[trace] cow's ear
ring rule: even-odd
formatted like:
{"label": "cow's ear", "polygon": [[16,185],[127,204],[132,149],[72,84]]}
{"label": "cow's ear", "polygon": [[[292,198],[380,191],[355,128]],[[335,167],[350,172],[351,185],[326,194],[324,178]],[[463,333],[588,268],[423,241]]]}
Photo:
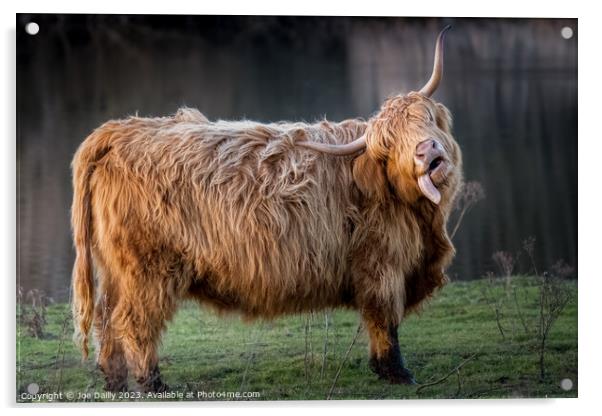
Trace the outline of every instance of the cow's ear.
{"label": "cow's ear", "polygon": [[443,105],[437,102],[436,109],[436,122],[438,127],[442,130],[451,135],[452,123],[453,125],[452,117],[450,111]]}
{"label": "cow's ear", "polygon": [[353,175],[355,183],[360,190],[366,197],[381,200],[385,197],[387,186],[383,164],[376,160],[367,153],[365,153],[355,159],[353,167]]}

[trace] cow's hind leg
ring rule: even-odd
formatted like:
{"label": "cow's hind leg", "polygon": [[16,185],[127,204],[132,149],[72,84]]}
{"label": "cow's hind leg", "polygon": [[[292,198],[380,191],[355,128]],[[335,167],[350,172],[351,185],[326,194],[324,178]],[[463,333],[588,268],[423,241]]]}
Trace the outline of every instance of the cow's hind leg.
{"label": "cow's hind leg", "polygon": [[104,376],[105,380],[105,390],[113,392],[127,391],[127,380],[128,374],[126,362],[121,342],[115,335],[112,322],[113,311],[115,306],[114,296],[110,290],[103,290],[100,295],[95,308],[95,315],[94,324],[95,338],[97,345],[97,364]]}
{"label": "cow's hind leg", "polygon": [[405,367],[399,346],[397,327],[397,323],[388,323],[381,311],[372,309],[363,312],[363,318],[370,337],[370,368],[381,378],[395,384],[416,384],[415,380],[411,372]]}
{"label": "cow's hind leg", "polygon": [[157,308],[155,303],[146,303],[140,299],[129,297],[120,301],[117,320],[119,327],[118,333],[122,343],[125,359],[130,372],[141,387],[144,392],[161,392],[167,390],[167,386],[162,382],[158,367],[158,343],[164,323],[160,314],[149,309]]}
{"label": "cow's hind leg", "polygon": [[158,364],[158,344],[167,317],[171,316],[174,307],[167,307],[166,302],[159,299],[162,295],[158,287],[151,286],[136,294],[131,294],[122,298],[120,302],[118,316],[120,337],[122,342],[125,357],[129,370],[144,392],[162,392],[168,390],[168,386],[161,380]]}
{"label": "cow's hind leg", "polygon": [[[158,364],[158,345],[167,320],[171,319],[175,311],[177,300],[180,295],[179,284],[182,280],[181,272],[173,259],[168,258],[167,253],[157,251],[146,257],[144,261],[131,254],[126,262],[120,282],[120,296],[114,317],[116,332],[120,339],[129,371],[145,392],[162,392],[168,390],[168,386],[161,380]],[[122,253],[128,253],[127,248],[123,248]]]}

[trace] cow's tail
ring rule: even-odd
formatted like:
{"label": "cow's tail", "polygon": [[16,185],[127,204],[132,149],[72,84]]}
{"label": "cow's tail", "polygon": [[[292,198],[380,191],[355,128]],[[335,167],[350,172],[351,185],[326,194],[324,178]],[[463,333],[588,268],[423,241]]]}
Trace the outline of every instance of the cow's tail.
{"label": "cow's tail", "polygon": [[71,221],[76,255],[72,277],[72,311],[75,330],[74,340],[81,348],[84,360],[88,358],[88,335],[93,321],[94,299],[94,282],[91,249],[91,200],[90,179],[98,161],[110,150],[109,141],[110,137],[103,135],[99,129],[86,139],[75,154],[72,164],[73,180],[73,198],[71,214]]}

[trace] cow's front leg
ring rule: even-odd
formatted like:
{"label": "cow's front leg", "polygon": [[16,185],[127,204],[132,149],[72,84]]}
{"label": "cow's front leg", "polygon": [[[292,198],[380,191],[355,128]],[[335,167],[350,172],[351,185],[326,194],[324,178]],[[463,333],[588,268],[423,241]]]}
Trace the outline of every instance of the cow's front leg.
{"label": "cow's front leg", "polygon": [[397,324],[391,323],[387,323],[380,313],[372,311],[364,313],[364,321],[370,337],[370,368],[381,378],[395,384],[417,384],[412,374],[404,365],[403,359],[400,351],[397,330]]}

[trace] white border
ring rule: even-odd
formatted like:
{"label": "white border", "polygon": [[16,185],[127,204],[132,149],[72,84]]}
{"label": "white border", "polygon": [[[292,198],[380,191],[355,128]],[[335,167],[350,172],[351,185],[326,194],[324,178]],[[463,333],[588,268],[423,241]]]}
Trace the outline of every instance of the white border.
{"label": "white border", "polygon": [[[3,130],[0,155],[3,198],[0,228],[3,232],[0,262],[4,268],[4,303],[1,309],[4,323],[0,385],[1,402],[11,412],[28,412],[47,415],[82,414],[82,408],[71,406],[25,406],[15,409],[15,358],[15,299],[14,292],[16,248],[15,225],[16,220],[15,111],[15,12],[53,13],[229,14],[347,15],[449,16],[468,17],[564,17],[579,18],[577,34],[579,41],[579,188],[579,338],[579,399],[533,400],[422,401],[383,402],[365,401],[328,403],[320,402],[223,403],[177,404],[177,413],[221,412],[241,414],[305,414],[320,411],[364,414],[377,406],[376,412],[441,413],[448,415],[503,415],[524,411],[551,414],[589,414],[600,408],[601,364],[599,309],[602,277],[598,261],[601,256],[597,253],[600,228],[598,199],[599,166],[602,154],[600,87],[601,64],[600,59],[600,16],[595,7],[596,2],[554,1],[529,2],[522,0],[507,0],[494,2],[434,0],[417,2],[372,0],[359,2],[307,0],[293,3],[272,0],[232,1],[227,0],[170,2],[104,0],[100,2],[64,1],[22,1],[13,4],[1,3],[3,62],[0,66],[1,98],[0,124]],[[163,414],[175,404],[134,404],[127,406],[127,412],[133,414]],[[85,414],[106,414],[117,406],[108,404],[100,407],[85,407]]]}

